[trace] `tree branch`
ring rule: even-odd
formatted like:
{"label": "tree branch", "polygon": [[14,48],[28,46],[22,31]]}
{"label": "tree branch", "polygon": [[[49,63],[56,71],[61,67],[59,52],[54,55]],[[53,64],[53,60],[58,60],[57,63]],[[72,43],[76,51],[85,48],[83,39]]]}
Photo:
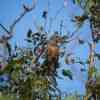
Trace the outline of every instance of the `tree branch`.
{"label": "tree branch", "polygon": [[6,32],[9,33],[8,29],[2,24],[0,24],[1,28]]}
{"label": "tree branch", "polygon": [[9,32],[1,23],[0,25],[6,32],[7,34],[2,36],[0,39],[0,43],[2,43],[6,41],[7,41],[12,38],[13,34],[13,31],[16,25],[20,20],[21,22],[21,20],[24,16],[35,8],[35,1],[33,0],[33,4],[31,6],[27,6],[24,4],[23,6],[24,10],[13,22],[10,26],[9,28]]}

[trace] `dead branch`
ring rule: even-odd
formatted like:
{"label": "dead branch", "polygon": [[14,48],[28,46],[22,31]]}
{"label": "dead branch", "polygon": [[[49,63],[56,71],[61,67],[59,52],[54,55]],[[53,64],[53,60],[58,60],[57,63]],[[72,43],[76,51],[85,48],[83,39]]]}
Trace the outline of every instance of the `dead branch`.
{"label": "dead branch", "polygon": [[24,16],[35,8],[35,1],[33,0],[33,4],[30,6],[27,5],[27,7],[24,3],[23,6],[24,10],[23,11],[13,22],[10,26],[9,28],[9,32],[1,23],[0,25],[6,32],[8,34],[4,34],[0,39],[0,43],[2,43],[6,42],[10,39],[11,39],[13,35],[13,31],[16,25],[16,23],[17,25],[20,20],[21,22],[21,20]]}
{"label": "dead branch", "polygon": [[1,27],[5,32],[9,33],[8,29],[4,26],[5,25],[0,24]]}

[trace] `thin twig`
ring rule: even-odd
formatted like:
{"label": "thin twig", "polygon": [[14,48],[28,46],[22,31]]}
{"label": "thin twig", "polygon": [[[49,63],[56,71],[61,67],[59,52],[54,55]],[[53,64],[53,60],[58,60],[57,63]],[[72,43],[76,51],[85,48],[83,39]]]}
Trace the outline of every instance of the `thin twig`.
{"label": "thin twig", "polygon": [[57,11],[53,18],[50,19],[50,21],[48,33],[50,33],[52,28],[53,23],[57,18],[57,17],[60,13],[64,7],[64,5],[60,7]]}
{"label": "thin twig", "polygon": [[1,28],[6,32],[9,33],[8,29],[2,24],[0,24]]}

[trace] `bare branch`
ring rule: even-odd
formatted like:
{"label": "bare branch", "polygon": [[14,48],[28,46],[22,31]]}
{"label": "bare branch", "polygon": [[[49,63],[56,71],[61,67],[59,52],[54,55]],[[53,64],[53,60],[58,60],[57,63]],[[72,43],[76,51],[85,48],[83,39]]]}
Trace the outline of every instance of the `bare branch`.
{"label": "bare branch", "polygon": [[0,24],[1,27],[5,32],[9,33],[8,29],[4,26],[5,25]]}
{"label": "bare branch", "polygon": [[74,31],[73,31],[71,35],[69,37],[65,42],[70,43],[72,41],[76,40],[79,36],[79,34],[75,34],[79,31],[80,27],[79,27]]}
{"label": "bare branch", "polygon": [[21,20],[24,16],[35,8],[35,1],[33,0],[33,4],[31,6],[27,6],[24,4],[23,6],[24,10],[13,22],[10,26],[9,28],[9,32],[1,23],[0,25],[6,32],[8,35],[3,35],[0,39],[0,43],[5,42],[3,41],[7,41],[12,38],[13,34],[13,31],[16,25],[20,20],[21,22]]}
{"label": "bare branch", "polygon": [[53,18],[50,19],[50,21],[48,33],[50,33],[52,28],[52,26],[54,22],[57,18],[59,14],[60,14],[64,7],[64,5],[62,5],[56,12]]}
{"label": "bare branch", "polygon": [[11,23],[10,30],[10,35],[12,33],[15,26],[27,13],[31,11],[35,8],[35,4],[34,0],[33,1],[33,2],[32,6],[25,6],[27,5],[23,4],[24,11],[17,17],[17,20],[16,18],[12,24]]}

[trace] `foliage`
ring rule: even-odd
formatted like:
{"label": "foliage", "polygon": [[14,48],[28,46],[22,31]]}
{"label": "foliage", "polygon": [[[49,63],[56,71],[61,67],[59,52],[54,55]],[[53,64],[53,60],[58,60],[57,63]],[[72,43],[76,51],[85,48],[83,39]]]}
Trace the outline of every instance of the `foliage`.
{"label": "foliage", "polygon": [[[83,0],[73,0],[75,4],[77,3],[83,10],[84,12],[82,16],[76,16],[75,19],[76,17],[76,22],[78,21],[82,23],[86,20],[88,20],[90,22],[91,34],[93,42],[91,46],[90,44],[90,57],[89,64],[88,77],[87,86],[86,84],[87,88],[87,95],[91,94],[88,98],[88,99],[92,97],[95,99],[96,99],[96,96],[100,96],[99,92],[98,91],[100,90],[98,90],[100,87],[100,81],[98,81],[98,79],[96,77],[97,71],[94,64],[94,60],[96,57],[98,61],[99,59],[99,54],[95,52],[95,49],[96,43],[99,43],[100,37],[100,0],[84,0],[84,2],[81,1]],[[83,16],[85,15],[86,17]]]}
{"label": "foliage", "polygon": [[[6,74],[10,76],[5,76],[6,78],[6,81],[4,77],[1,78],[1,86],[2,93],[5,92],[6,92],[7,95],[11,93],[13,96],[14,94],[17,99],[17,95],[20,100],[26,100],[30,99],[30,100],[38,98],[38,97],[42,99],[45,98],[46,98],[50,95],[54,95],[55,96],[59,94],[60,94],[59,88],[58,90],[57,87],[56,77],[58,76],[57,73],[57,68],[59,68],[58,60],[59,52],[56,51],[60,49],[58,46],[59,43],[62,47],[65,40],[66,38],[62,36],[62,37],[58,35],[54,34],[51,36],[50,40],[47,38],[46,33],[39,32],[35,33],[33,33],[29,28],[29,31],[27,33],[27,38],[24,40],[31,40],[26,42],[33,44],[32,45],[34,46],[31,48],[21,48],[17,46],[15,46],[14,51],[13,53],[12,51],[10,43],[8,48],[8,46],[6,47],[9,54],[9,49],[10,47],[11,56],[10,54],[4,69],[2,70],[0,70],[0,74],[2,75]],[[72,78],[70,72],[66,74],[71,80]],[[44,60],[43,61],[40,65],[40,59]],[[8,77],[9,79],[8,81],[7,79]],[[56,91],[58,92],[56,95]],[[5,89],[6,87],[6,91]],[[43,57],[44,56],[46,57]],[[1,66],[2,68],[2,65]]]}
{"label": "foliage", "polygon": [[72,79],[72,74],[70,70],[65,70],[65,68],[62,72],[64,76],[68,76],[70,80],[71,79],[72,81],[73,77]]}

